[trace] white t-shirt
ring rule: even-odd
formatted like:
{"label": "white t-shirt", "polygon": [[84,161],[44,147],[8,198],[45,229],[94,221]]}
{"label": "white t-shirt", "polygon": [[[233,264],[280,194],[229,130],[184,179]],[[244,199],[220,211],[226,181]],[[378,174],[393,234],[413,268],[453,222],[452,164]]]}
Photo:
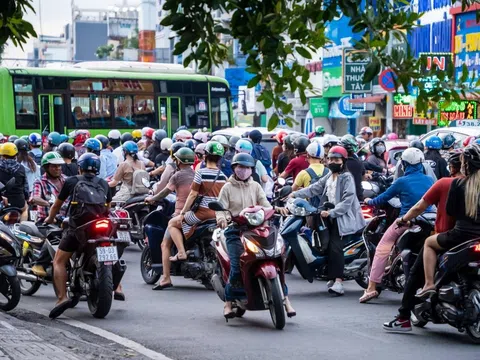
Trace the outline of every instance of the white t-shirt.
{"label": "white t-shirt", "polygon": [[327,179],[326,186],[326,193],[328,201],[334,204],[336,204],[336,190],[338,178],[337,177],[334,181],[333,176],[331,176]]}

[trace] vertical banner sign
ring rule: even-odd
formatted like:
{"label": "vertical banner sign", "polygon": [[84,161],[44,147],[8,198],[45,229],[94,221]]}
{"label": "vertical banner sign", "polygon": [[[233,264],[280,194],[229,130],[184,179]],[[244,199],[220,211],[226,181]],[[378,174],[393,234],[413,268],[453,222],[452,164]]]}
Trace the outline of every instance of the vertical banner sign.
{"label": "vertical banner sign", "polygon": [[469,72],[468,78],[464,85],[471,88],[476,88],[476,83],[478,79],[480,67],[480,22],[477,20],[476,15],[477,11],[469,11],[471,12],[460,13],[455,16],[455,34],[454,41],[455,63],[455,74],[457,82],[461,79],[463,65],[466,65]]}
{"label": "vertical banner sign", "polygon": [[358,54],[361,54],[362,52],[352,48],[345,48],[343,52],[343,92],[351,94],[354,93],[370,93],[372,90],[372,82],[366,83],[363,82],[366,67],[371,61],[370,57],[358,58]]}

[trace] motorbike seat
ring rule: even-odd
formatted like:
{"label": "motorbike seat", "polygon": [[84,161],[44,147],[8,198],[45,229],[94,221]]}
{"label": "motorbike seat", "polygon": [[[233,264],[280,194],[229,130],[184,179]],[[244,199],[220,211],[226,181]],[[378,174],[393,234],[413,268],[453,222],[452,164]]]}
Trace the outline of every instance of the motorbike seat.
{"label": "motorbike seat", "polygon": [[209,230],[213,231],[213,229],[217,227],[216,220],[214,219],[209,219],[204,221],[203,221],[196,225],[195,228],[193,235],[188,239],[189,242],[201,238],[205,233],[206,232],[211,231]]}
{"label": "motorbike seat", "polygon": [[146,194],[143,195],[135,196],[127,200],[127,201],[123,204],[128,205],[140,202],[144,202],[145,198],[149,196]]}
{"label": "motorbike seat", "polygon": [[19,230],[27,234],[36,237],[43,238],[46,236],[45,235],[41,233],[37,227],[34,222],[28,221],[23,221],[19,226]]}

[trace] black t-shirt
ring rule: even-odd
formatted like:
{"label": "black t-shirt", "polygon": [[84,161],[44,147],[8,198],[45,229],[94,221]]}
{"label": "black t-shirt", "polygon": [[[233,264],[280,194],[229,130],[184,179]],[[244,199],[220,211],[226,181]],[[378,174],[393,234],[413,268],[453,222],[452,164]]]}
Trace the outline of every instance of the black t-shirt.
{"label": "black t-shirt", "polygon": [[156,167],[161,167],[166,162],[169,157],[169,154],[167,153],[159,153],[155,158],[154,162]]}
{"label": "black t-shirt", "polygon": [[438,180],[444,177],[448,177],[450,175],[448,169],[448,164],[445,159],[441,156],[439,152],[435,150],[429,150],[425,155],[425,161],[430,165],[434,172]]}
{"label": "black t-shirt", "polygon": [[361,184],[365,170],[363,163],[357,158],[353,157],[349,157],[346,162],[346,165],[348,170],[352,175],[354,179],[356,191],[356,194],[359,201],[363,201],[363,189]]}
{"label": "black t-shirt", "polygon": [[79,174],[77,162],[73,162],[69,164],[62,164],[62,173],[67,177],[75,176]]}
{"label": "black t-shirt", "polygon": [[[469,236],[474,234],[476,238],[480,232],[480,208],[479,206],[477,217],[476,219],[471,218],[466,214],[465,197],[465,190],[466,184],[464,179],[458,178],[453,181],[450,188],[447,201],[446,208],[447,214],[455,218],[456,219],[455,230],[465,233]],[[480,194],[476,194],[477,198]]]}
{"label": "black t-shirt", "polygon": [[291,159],[289,158],[285,152],[284,152],[279,155],[277,162],[278,173],[280,174],[284,172],[288,165]]}
{"label": "black t-shirt", "polygon": [[15,178],[15,184],[7,191],[3,194],[8,200],[10,206],[14,207],[23,208],[25,205],[25,199],[29,196],[28,191],[28,185],[26,177],[25,168],[19,163],[15,160],[11,159],[9,160],[1,160],[0,167],[0,180],[5,186],[10,179]]}
{"label": "black t-shirt", "polygon": [[155,143],[148,147],[146,151],[148,152],[148,159],[154,162],[156,158],[160,153],[161,151],[160,146],[159,146]]}

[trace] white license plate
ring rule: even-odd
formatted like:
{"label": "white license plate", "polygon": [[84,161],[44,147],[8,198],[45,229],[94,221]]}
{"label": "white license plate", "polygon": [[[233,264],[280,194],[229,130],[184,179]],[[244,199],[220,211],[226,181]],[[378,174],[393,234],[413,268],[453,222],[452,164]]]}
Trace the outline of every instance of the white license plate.
{"label": "white license plate", "polygon": [[129,242],[131,241],[131,237],[130,232],[126,231],[117,231],[117,235],[119,239],[123,241],[127,241]]}
{"label": "white license plate", "polygon": [[97,247],[96,250],[97,254],[97,258],[99,262],[107,262],[118,261],[118,254],[117,247],[115,246],[110,246],[108,247]]}

